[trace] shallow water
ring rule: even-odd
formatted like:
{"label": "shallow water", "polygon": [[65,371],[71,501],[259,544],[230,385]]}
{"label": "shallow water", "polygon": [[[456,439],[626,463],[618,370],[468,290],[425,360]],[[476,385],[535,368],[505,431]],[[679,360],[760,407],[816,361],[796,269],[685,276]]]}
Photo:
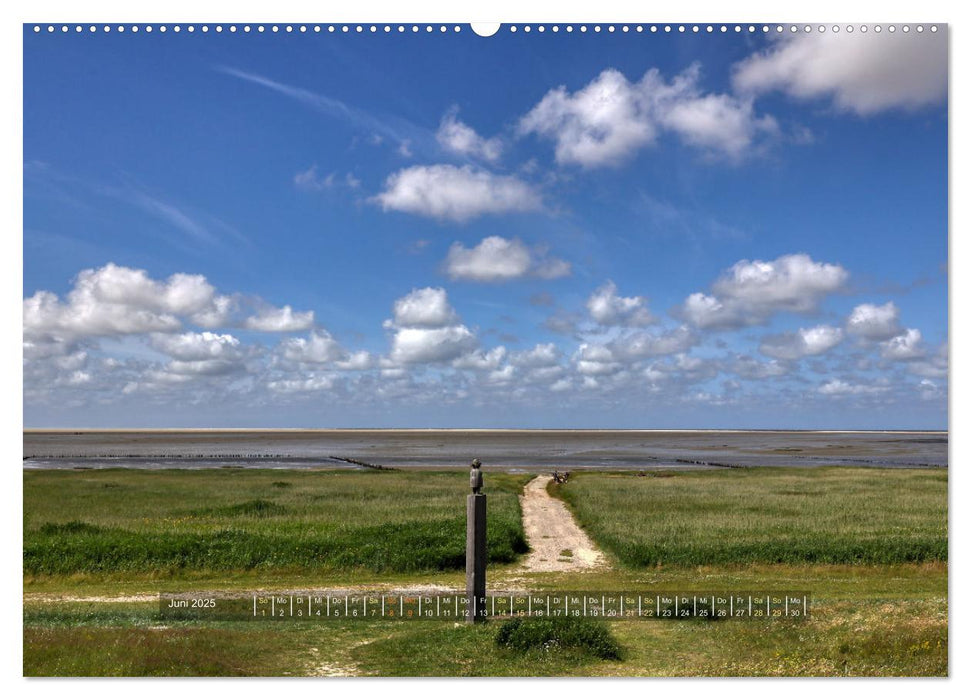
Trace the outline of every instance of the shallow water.
{"label": "shallow water", "polygon": [[268,468],[362,468],[341,459],[399,468],[464,468],[476,456],[488,467],[503,469],[576,469],[709,468],[746,466],[810,466],[843,465],[883,467],[948,467],[948,433],[939,432],[702,431],[609,431],[547,430],[532,431],[408,430],[285,430],[247,431],[25,431],[23,437],[24,468],[208,468],[217,467]]}

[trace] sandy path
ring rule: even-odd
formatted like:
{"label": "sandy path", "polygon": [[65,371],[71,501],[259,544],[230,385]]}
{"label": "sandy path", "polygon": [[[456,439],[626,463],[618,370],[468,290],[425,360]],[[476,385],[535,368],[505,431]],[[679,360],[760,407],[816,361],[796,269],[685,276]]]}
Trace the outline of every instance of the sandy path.
{"label": "sandy path", "polygon": [[578,571],[605,567],[607,563],[604,555],[594,544],[589,537],[577,524],[563,502],[550,496],[545,488],[552,480],[552,476],[539,476],[528,483],[520,499],[523,515],[524,528],[531,550],[524,564],[525,571],[544,572]]}

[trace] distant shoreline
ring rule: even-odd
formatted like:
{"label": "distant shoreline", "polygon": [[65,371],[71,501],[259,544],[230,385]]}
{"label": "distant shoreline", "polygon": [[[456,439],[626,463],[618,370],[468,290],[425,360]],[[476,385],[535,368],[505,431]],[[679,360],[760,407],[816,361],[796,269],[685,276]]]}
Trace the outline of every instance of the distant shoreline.
{"label": "distant shoreline", "polygon": [[88,433],[354,433],[442,433],[446,432],[465,433],[689,433],[804,433],[827,434],[948,434],[948,429],[921,430],[869,429],[852,430],[840,429],[723,429],[719,428],[703,429],[678,428],[673,429],[623,428],[517,428],[513,429],[489,428],[93,428],[78,427],[74,428],[23,428],[23,434],[58,433],[70,434],[79,432]]}

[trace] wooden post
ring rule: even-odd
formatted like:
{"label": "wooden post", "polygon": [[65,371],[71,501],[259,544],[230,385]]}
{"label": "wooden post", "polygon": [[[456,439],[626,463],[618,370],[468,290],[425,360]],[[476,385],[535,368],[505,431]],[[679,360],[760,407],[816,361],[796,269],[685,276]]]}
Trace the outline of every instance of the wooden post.
{"label": "wooden post", "polygon": [[476,459],[472,464],[470,483],[473,492],[467,496],[466,582],[466,591],[469,602],[467,621],[472,622],[484,620],[486,615],[485,603],[486,587],[486,511],[487,499],[485,494],[480,492],[482,484],[481,463]]}

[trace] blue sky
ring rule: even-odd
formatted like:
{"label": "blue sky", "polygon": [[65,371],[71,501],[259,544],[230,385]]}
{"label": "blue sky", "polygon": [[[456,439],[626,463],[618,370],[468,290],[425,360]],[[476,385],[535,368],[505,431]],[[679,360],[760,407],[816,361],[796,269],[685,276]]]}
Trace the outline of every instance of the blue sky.
{"label": "blue sky", "polygon": [[466,28],[461,33],[160,33],[24,32],[24,410],[26,426],[283,427],[947,428],[947,67],[945,34],[794,35],[519,32],[479,38]]}

